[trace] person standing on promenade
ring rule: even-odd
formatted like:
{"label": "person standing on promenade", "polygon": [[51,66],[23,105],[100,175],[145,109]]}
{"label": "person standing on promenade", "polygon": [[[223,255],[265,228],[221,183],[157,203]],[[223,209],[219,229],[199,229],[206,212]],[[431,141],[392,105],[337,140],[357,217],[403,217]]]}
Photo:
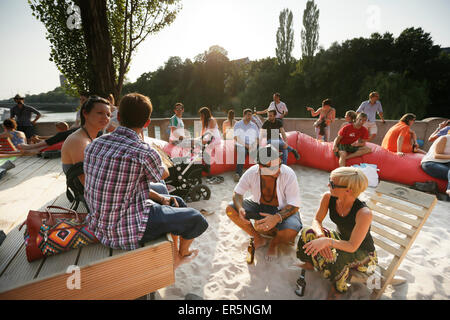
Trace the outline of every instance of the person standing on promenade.
{"label": "person standing on promenade", "polygon": [[383,111],[382,106],[379,100],[379,96],[378,92],[371,92],[369,95],[369,100],[363,101],[358,109],[357,109],[356,113],[365,113],[367,116],[367,120],[364,125],[369,131],[370,136],[368,141],[372,141],[375,137],[377,133],[376,116],[377,112],[384,125],[385,121],[383,115]]}
{"label": "person standing on promenade", "polygon": [[334,108],[331,107],[331,99],[325,99],[322,103],[322,107],[315,111],[310,107],[306,107],[307,111],[310,111],[313,117],[320,115],[318,120],[314,124],[316,135],[316,139],[319,140],[322,136],[325,142],[328,142],[330,138],[330,129],[331,123],[335,121],[336,112]]}
{"label": "person standing on promenade", "polygon": [[286,104],[280,100],[282,96],[278,92],[273,94],[273,100],[270,104],[268,108],[263,111],[257,111],[256,114],[259,115],[263,115],[267,114],[268,117],[268,113],[271,109],[276,111],[276,118],[282,121],[283,121],[284,117],[286,117],[288,113],[288,110]]}
{"label": "person standing on promenade", "polygon": [[[24,97],[18,94],[13,98],[16,103],[16,105],[10,109],[10,118],[13,119],[15,118],[17,125],[17,130],[25,133],[28,143],[32,142],[31,141],[31,137],[35,135],[35,131],[34,126],[37,121],[41,116],[41,113],[33,107],[24,104]],[[31,121],[32,113],[37,114],[34,120]]]}

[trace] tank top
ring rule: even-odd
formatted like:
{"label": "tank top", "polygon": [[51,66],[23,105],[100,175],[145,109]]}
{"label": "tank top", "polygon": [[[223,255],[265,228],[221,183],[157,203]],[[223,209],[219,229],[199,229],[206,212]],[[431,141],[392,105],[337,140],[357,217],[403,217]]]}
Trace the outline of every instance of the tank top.
{"label": "tank top", "polygon": [[21,144],[24,144],[24,139],[20,137],[17,131],[10,131],[11,138],[11,142],[15,145],[13,146],[17,146]]}
{"label": "tank top", "polygon": [[450,153],[450,134],[447,134],[447,135],[439,137],[438,139],[434,141],[426,155],[422,158],[421,163],[433,161],[432,162],[446,163],[450,161],[449,159],[436,159],[435,156],[436,147],[438,143],[441,139],[445,139],[446,141],[445,149],[444,150],[444,154],[449,155]]}
{"label": "tank top", "polygon": [[[329,205],[330,219],[337,225],[338,231],[342,240],[348,241],[355,226],[356,222],[356,215],[359,210],[364,207],[367,207],[366,203],[361,201],[357,198],[354,203],[349,213],[345,217],[341,217],[338,213],[336,209],[336,204],[337,198],[332,196],[330,198]],[[375,251],[373,239],[370,233],[370,227],[363,241],[358,249],[362,249],[371,252]]]}

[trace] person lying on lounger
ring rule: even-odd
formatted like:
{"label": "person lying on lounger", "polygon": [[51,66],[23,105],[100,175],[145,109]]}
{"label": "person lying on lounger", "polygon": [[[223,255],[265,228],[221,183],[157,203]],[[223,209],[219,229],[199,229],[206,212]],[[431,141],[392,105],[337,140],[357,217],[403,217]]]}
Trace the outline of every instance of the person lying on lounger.
{"label": "person lying on lounger", "polygon": [[5,119],[3,122],[4,132],[0,134],[0,138],[8,138],[10,139],[12,143],[16,148],[26,142],[26,138],[25,133],[21,131],[17,131],[17,124],[15,120],[13,119]]}

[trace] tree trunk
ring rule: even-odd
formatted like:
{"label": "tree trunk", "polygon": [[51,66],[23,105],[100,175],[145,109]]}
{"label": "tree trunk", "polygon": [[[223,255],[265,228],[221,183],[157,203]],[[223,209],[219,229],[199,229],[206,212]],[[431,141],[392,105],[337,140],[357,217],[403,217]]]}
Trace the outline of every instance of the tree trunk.
{"label": "tree trunk", "polygon": [[91,94],[96,94],[106,98],[112,92],[116,98],[117,93],[115,86],[115,73],[113,64],[111,40],[108,26],[107,15],[106,0],[76,0],[76,4],[80,7],[84,39],[88,52],[88,61],[91,71],[90,85],[89,90]]}

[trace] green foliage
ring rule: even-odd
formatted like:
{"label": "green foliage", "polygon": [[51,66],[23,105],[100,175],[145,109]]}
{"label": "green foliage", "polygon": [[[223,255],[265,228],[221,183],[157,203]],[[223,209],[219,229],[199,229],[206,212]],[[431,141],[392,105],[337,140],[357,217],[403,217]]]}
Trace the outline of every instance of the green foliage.
{"label": "green foliage", "polygon": [[400,119],[405,113],[414,113],[418,119],[422,119],[425,115],[426,111],[424,107],[429,103],[429,92],[427,82],[408,78],[404,72],[404,74],[392,73],[384,73],[380,72],[373,76],[370,75],[365,78],[359,92],[360,96],[367,96],[367,93],[373,91],[381,92],[382,96],[379,97],[383,102],[383,106],[384,116],[389,119]]}
{"label": "green foliage", "polygon": [[277,32],[277,42],[276,55],[279,63],[283,65],[291,64],[292,60],[292,52],[294,45],[294,32],[292,28],[293,14],[289,9],[285,9],[280,12],[279,19],[280,25]]}
{"label": "green foliage", "polygon": [[34,16],[43,23],[47,30],[46,38],[50,41],[50,61],[54,62],[60,72],[64,75],[67,80],[65,89],[70,95],[75,96],[82,91],[88,91],[88,80],[91,76],[88,66],[86,55],[87,49],[83,37],[83,33],[81,29],[68,29],[67,22],[69,15],[66,11],[72,12],[71,7],[65,0],[28,0]]}
{"label": "green foliage", "polygon": [[[108,26],[113,53],[114,77],[116,82],[114,91],[117,95],[121,92],[124,80],[129,68],[132,57],[140,43],[146,39],[148,35],[156,33],[166,26],[171,24],[181,8],[179,0],[107,0],[107,7]],[[87,50],[82,29],[68,28],[68,18],[74,11],[73,2],[65,0],[28,0],[34,16],[43,23],[47,30],[47,38],[50,42],[51,53],[50,58],[67,80],[66,86],[67,92],[74,96],[83,91],[90,91],[94,77],[90,71]],[[102,63],[97,60],[92,63]]]}
{"label": "green foliage", "polygon": [[317,49],[319,40],[319,15],[320,11],[317,7],[313,0],[309,0],[311,1],[307,1],[306,8],[303,13],[303,26],[305,28],[301,30],[302,56],[305,57],[312,57]]}
{"label": "green foliage", "polygon": [[136,82],[128,84],[124,87],[124,93],[138,91],[151,97],[156,113],[165,116],[170,115],[174,103],[181,101],[185,104],[186,115],[196,116],[199,108],[203,106],[211,106],[214,112],[225,111],[231,108],[238,114],[246,107],[265,109],[271,101],[273,92],[280,92],[289,109],[289,117],[310,117],[310,113],[305,110],[305,106],[318,107],[325,98],[331,99],[339,117],[343,117],[346,111],[350,109],[356,110],[363,101],[368,99],[368,94],[372,91],[379,91],[386,119],[399,119],[404,113],[413,112],[419,119],[432,116],[449,116],[450,56],[432,43],[431,38],[421,29],[408,28],[397,39],[390,33],[381,34],[375,33],[368,38],[357,38],[333,44],[326,50],[322,49],[314,56],[305,56],[286,71],[276,58],[267,58],[255,61],[244,59],[229,61],[226,50],[218,46],[214,46],[195,57],[194,62],[190,60],[183,61],[178,57],[170,57],[164,66],[153,72],[144,73]]}
{"label": "green foliage", "polygon": [[77,104],[79,101],[77,97],[72,97],[66,94],[66,92],[62,87],[58,87],[51,91],[34,95],[25,95],[25,99],[26,103],[58,103]]}

